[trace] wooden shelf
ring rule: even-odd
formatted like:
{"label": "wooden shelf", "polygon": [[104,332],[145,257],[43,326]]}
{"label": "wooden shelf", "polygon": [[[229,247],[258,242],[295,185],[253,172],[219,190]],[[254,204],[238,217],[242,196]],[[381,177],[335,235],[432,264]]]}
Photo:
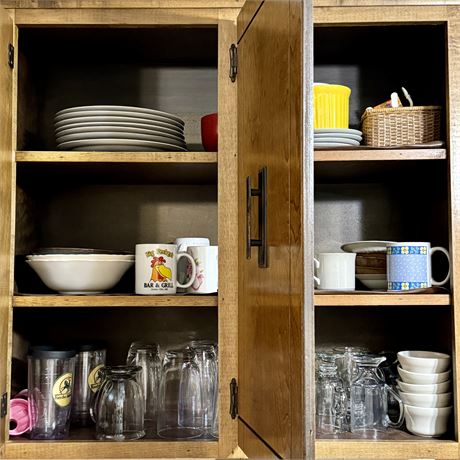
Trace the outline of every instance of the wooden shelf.
{"label": "wooden shelf", "polygon": [[55,185],[60,183],[67,184],[71,182],[97,184],[105,183],[116,184],[122,183],[137,184],[217,184],[217,152],[96,152],[32,151],[16,151],[16,159],[19,183],[32,183],[36,182]]}
{"label": "wooden shelf", "polygon": [[370,149],[363,148],[350,150],[345,149],[331,150],[315,150],[314,155],[315,162],[358,161],[383,161],[406,160],[443,160],[447,158],[446,149],[394,149]]}
{"label": "wooden shelf", "polygon": [[388,459],[399,459],[432,458],[448,460],[457,460],[459,455],[459,446],[458,442],[452,441],[416,438],[411,440],[402,440],[397,441],[393,440],[316,440],[315,445],[315,459],[345,459],[349,460],[356,459],[377,459],[381,460]]}
{"label": "wooden shelf", "polygon": [[54,441],[50,442],[42,441],[17,440],[5,442],[5,457],[18,459],[57,458],[81,459],[86,458],[160,458],[218,458],[218,443],[214,441],[184,441],[171,442],[156,440],[146,440],[123,442],[77,441]]}
{"label": "wooden shelf", "polygon": [[71,162],[114,163],[217,163],[217,152],[86,152],[64,151],[16,151],[16,162]]}
{"label": "wooden shelf", "polygon": [[315,306],[378,306],[450,306],[450,294],[397,294],[383,293],[381,294],[315,294],[314,299]]}
{"label": "wooden shelf", "polygon": [[119,295],[72,296],[62,295],[15,295],[13,298],[13,307],[17,308],[24,307],[214,307],[218,305],[218,297],[210,295],[196,296],[153,296]]}

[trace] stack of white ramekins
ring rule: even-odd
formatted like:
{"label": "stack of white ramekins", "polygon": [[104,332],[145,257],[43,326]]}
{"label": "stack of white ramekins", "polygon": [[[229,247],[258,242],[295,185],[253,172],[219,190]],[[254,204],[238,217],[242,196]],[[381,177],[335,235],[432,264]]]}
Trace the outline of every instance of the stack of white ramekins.
{"label": "stack of white ramekins", "polygon": [[398,371],[400,378],[398,382],[399,393],[404,405],[405,420],[407,430],[416,435],[429,437],[442,435],[447,432],[449,418],[452,412],[452,399],[450,373],[450,356],[446,354],[427,351],[400,351],[398,355],[399,364]]}

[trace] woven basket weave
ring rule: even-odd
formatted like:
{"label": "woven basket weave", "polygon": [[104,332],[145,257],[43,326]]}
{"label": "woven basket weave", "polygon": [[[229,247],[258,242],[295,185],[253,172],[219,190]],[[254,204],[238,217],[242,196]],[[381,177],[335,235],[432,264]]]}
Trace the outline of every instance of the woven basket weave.
{"label": "woven basket weave", "polygon": [[361,119],[364,142],[365,145],[376,147],[381,147],[400,146],[425,143],[440,140],[441,111],[441,107],[437,106],[419,106],[415,107],[384,108],[380,109],[369,109],[365,111]]}

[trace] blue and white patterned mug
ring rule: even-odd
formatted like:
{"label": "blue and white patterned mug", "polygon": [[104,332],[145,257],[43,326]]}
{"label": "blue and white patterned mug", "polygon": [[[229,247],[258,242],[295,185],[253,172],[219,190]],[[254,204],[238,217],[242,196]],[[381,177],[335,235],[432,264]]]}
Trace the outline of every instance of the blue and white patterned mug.
{"label": "blue and white patterned mug", "polygon": [[[430,243],[422,242],[387,243],[387,269],[388,291],[403,291],[415,289],[420,289],[443,285],[447,283],[450,277],[450,257],[448,251],[442,247],[437,247],[431,248]],[[432,253],[439,251],[446,255],[449,265],[449,270],[447,275],[443,281],[439,282],[435,281],[432,277],[431,261]]]}

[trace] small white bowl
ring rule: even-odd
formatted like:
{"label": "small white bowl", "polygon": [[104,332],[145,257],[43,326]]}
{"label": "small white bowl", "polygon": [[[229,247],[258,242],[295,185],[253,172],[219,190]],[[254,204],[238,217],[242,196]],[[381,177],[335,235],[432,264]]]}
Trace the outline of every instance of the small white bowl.
{"label": "small white bowl", "polygon": [[449,355],[441,353],[426,351],[400,351],[397,355],[402,368],[407,371],[427,374],[430,373],[440,373],[445,372],[449,368],[451,359]]}
{"label": "small white bowl", "polygon": [[407,393],[399,390],[399,394],[404,404],[417,407],[436,408],[448,407],[452,402],[452,393],[432,394],[427,394]]}
{"label": "small white bowl", "polygon": [[441,383],[449,380],[451,372],[450,370],[442,373],[430,373],[428,374],[411,372],[403,369],[399,366],[398,366],[397,370],[403,382],[407,383],[418,384],[432,384]]}
{"label": "small white bowl", "polygon": [[110,289],[116,285],[124,274],[135,262],[131,260],[95,260],[90,258],[81,260],[25,260],[36,272],[47,287],[60,293],[69,295],[92,294],[100,294]]}
{"label": "small white bowl", "polygon": [[387,276],[384,274],[356,274],[356,277],[363,285],[372,290],[387,290]]}
{"label": "small white bowl", "polygon": [[411,384],[403,382],[397,378],[398,387],[403,391],[407,393],[428,394],[438,394],[445,393],[449,391],[451,380],[437,384]]}
{"label": "small white bowl", "polygon": [[404,406],[405,421],[408,431],[416,435],[429,437],[440,436],[447,432],[449,417],[452,412],[453,406],[441,408],[433,408],[417,407],[409,405]]}

